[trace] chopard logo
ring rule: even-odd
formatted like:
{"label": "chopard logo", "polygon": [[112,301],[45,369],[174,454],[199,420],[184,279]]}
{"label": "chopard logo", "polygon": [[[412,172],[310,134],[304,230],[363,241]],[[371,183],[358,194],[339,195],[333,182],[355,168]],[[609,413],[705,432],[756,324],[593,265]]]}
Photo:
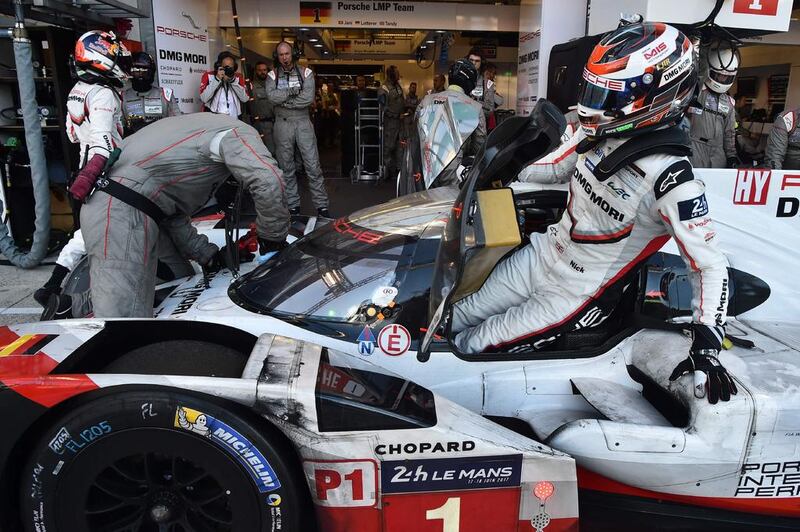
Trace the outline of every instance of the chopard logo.
{"label": "chopard logo", "polygon": [[659,188],[659,192],[663,192],[669,188],[677,183],[677,177],[685,170],[681,169],[676,172],[672,172],[668,174],[667,178],[662,182]]}

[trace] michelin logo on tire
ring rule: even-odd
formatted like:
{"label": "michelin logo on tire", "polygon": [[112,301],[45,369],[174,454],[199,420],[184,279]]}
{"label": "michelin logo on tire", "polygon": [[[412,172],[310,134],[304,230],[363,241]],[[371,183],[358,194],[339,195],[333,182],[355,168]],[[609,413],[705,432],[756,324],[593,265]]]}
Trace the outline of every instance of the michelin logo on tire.
{"label": "michelin logo on tire", "polygon": [[252,477],[261,493],[265,493],[279,489],[281,485],[272,467],[260,451],[245,437],[229,425],[205,413],[183,406],[177,406],[174,422],[174,427],[208,438],[227,452],[236,458]]}

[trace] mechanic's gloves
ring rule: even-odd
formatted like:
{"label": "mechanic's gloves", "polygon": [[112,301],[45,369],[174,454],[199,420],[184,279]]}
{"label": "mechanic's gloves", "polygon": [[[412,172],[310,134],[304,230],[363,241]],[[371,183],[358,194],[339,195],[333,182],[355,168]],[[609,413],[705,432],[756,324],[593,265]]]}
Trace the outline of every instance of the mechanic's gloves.
{"label": "mechanic's gloves", "polygon": [[94,186],[97,179],[104,169],[107,158],[96,153],[79,172],[69,189],[70,194],[78,201],[84,201],[91,191]]}
{"label": "mechanic's gloves", "polygon": [[726,161],[726,166],[727,168],[734,169],[738,167],[739,163],[737,158],[735,157],[728,157]]}
{"label": "mechanic's gloves", "polygon": [[689,356],[676,366],[669,378],[670,382],[676,380],[682,375],[693,372],[694,380],[695,396],[699,398],[707,397],[710,404],[716,404],[719,400],[726,401],[730,400],[731,395],[736,395],[738,391],[736,385],[726,369],[722,365],[717,358],[724,338],[724,329],[720,327],[711,327],[695,323],[693,327],[693,341]]}
{"label": "mechanic's gloves", "polygon": [[[224,246],[215,252],[206,264],[201,265],[205,276],[206,275],[218,272],[221,268],[227,268],[227,256],[228,250],[227,246]],[[254,260],[255,255],[244,248],[237,247],[239,254],[239,264]]]}
{"label": "mechanic's gloves", "polygon": [[66,277],[70,270],[60,264],[56,264],[51,276],[45,284],[34,292],[34,298],[42,307],[46,306],[51,295],[57,294],[61,294],[61,284]]}

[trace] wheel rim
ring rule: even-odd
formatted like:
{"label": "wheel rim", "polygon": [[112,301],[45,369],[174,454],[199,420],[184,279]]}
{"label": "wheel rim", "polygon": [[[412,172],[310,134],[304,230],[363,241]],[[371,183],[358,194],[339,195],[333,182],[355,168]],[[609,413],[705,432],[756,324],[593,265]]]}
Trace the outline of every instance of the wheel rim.
{"label": "wheel rim", "polygon": [[158,429],[134,429],[108,435],[77,456],[63,474],[56,494],[58,523],[64,525],[63,530],[86,530],[92,532],[232,532],[242,530],[261,530],[261,509],[264,505],[249,477],[229,455],[209,441],[172,430]]}

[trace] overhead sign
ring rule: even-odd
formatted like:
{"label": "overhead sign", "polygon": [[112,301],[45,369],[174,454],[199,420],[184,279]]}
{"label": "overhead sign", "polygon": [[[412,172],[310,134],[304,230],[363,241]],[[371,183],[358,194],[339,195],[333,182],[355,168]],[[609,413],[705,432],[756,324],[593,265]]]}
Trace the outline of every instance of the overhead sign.
{"label": "overhead sign", "polygon": [[372,56],[391,55],[407,55],[411,53],[411,39],[402,40],[390,39],[335,39],[335,50],[337,54],[348,55],[368,55]]}
{"label": "overhead sign", "polygon": [[199,88],[202,74],[209,69],[209,48],[207,16],[207,7],[205,3],[192,0],[158,0],[158,10],[153,5],[152,14],[154,28],[156,52],[155,57],[158,68],[158,80],[160,86],[174,91],[182,112],[189,113],[200,111],[203,107],[199,97]]}
{"label": "overhead sign", "polygon": [[[297,0],[237,0],[238,24],[243,27],[294,27],[298,26],[339,28],[414,29],[478,31],[518,31],[518,20],[519,6],[497,5],[396,1],[343,0],[336,1]],[[232,14],[228,2],[220,2],[218,11],[220,27],[233,26]]]}

